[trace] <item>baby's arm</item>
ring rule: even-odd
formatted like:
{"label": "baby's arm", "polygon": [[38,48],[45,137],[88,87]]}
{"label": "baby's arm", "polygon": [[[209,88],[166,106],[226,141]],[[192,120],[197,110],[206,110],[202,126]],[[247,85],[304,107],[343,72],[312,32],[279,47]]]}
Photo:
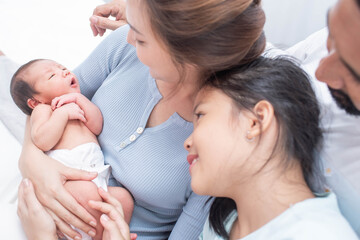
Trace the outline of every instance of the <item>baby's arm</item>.
{"label": "baby's arm", "polygon": [[40,104],[35,107],[31,115],[31,138],[35,145],[43,151],[47,151],[53,148],[58,142],[62,136],[69,119],[70,120],[77,119],[85,122],[84,113],[79,106],[74,103],[70,103],[72,104],[67,104],[62,107],[52,111],[51,106],[46,104]]}
{"label": "baby's arm", "polygon": [[103,120],[101,112],[99,108],[87,98],[83,95],[80,93],[68,93],[70,94],[65,94],[59,97],[54,98],[51,105],[53,109],[61,107],[64,104],[71,103],[71,102],[75,103],[84,111],[84,115],[86,119],[85,125],[89,128],[89,130],[95,134],[95,135],[99,135],[101,133],[103,124]]}

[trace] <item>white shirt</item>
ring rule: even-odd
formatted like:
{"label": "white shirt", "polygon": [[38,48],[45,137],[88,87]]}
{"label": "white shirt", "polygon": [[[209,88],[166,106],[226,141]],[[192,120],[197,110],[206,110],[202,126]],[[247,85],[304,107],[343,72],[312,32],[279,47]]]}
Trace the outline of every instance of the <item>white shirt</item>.
{"label": "white shirt", "polygon": [[[266,224],[264,226],[241,239],[242,240],[319,240],[325,239],[328,240],[356,240],[358,239],[355,233],[349,224],[341,214],[337,204],[336,195],[332,193],[324,197],[319,197],[308,199],[293,205],[284,212]],[[209,219],[205,224],[204,229],[199,239],[210,240],[222,240],[224,239],[213,232],[209,225]],[[229,216],[225,222],[226,232],[230,232],[232,226],[237,217],[237,213],[235,209]]]}

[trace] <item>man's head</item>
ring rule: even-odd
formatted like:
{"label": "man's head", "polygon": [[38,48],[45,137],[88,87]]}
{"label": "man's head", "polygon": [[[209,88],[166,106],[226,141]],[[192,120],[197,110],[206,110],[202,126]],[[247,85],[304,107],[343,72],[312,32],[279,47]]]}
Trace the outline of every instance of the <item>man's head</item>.
{"label": "man's head", "polygon": [[323,58],[316,72],[316,77],[327,84],[334,98],[340,107],[344,109],[349,113],[355,115],[360,115],[360,0],[338,0],[337,4],[329,10],[327,19],[329,31],[327,46],[329,53],[327,57]]}

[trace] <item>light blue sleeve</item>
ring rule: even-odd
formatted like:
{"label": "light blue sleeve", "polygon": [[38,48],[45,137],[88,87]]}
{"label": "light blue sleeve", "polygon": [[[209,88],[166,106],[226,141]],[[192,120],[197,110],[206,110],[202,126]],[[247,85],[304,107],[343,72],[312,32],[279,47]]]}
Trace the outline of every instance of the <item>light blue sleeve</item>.
{"label": "light blue sleeve", "polygon": [[169,240],[188,239],[186,240],[198,239],[202,231],[209,212],[210,207],[213,201],[212,197],[209,201],[209,196],[200,196],[192,192],[185,206],[170,235]]}
{"label": "light blue sleeve", "polygon": [[123,55],[130,46],[127,42],[127,33],[129,29],[128,25],[119,28],[113,32],[98,45],[93,51],[85,60],[82,64],[81,64],[73,71],[78,78],[82,94],[91,99],[97,90],[116,67],[120,64],[123,59]]}

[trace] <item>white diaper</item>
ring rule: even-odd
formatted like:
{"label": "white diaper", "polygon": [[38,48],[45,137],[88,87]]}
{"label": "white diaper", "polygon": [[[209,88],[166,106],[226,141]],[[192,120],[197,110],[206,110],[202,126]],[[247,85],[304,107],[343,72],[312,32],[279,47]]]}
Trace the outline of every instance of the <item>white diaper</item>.
{"label": "white diaper", "polygon": [[[53,158],[64,164],[64,165],[69,167],[98,173],[98,175],[93,181],[97,186],[102,188],[107,191],[107,185],[110,174],[110,165],[104,165],[104,157],[99,145],[95,143],[89,142],[78,146],[70,150],[64,149],[52,150],[45,152],[48,156]],[[93,239],[90,236],[78,229],[74,228],[76,230],[82,235],[82,240],[89,240]]]}
{"label": "white diaper", "polygon": [[69,167],[83,170],[93,172],[97,172],[98,176],[93,180],[92,180],[97,186],[102,188],[107,191],[107,185],[110,174],[110,165],[104,165],[104,157],[99,145],[95,143],[89,142],[78,146],[70,150],[66,149],[51,150],[46,152],[47,155],[57,160],[65,165]]}

